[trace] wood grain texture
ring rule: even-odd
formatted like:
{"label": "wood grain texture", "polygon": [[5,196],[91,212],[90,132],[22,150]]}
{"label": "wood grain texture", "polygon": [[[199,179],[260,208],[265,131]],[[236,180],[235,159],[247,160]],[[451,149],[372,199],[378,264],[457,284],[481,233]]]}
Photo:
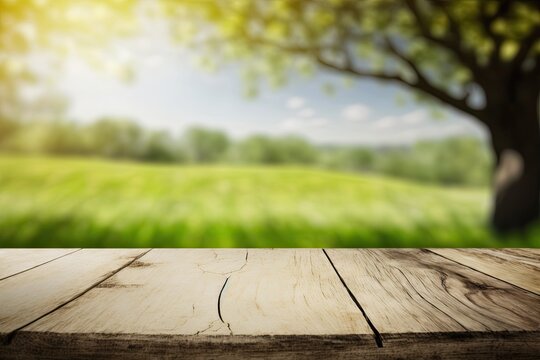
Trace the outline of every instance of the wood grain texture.
{"label": "wood grain texture", "polygon": [[540,295],[540,252],[533,249],[428,249],[431,251],[459,263],[473,268],[477,270]]}
{"label": "wood grain texture", "polygon": [[327,251],[333,263],[364,310],[384,339],[389,339],[389,334],[446,334],[450,336],[457,333],[521,332],[525,331],[538,332],[540,328],[540,297],[441,257],[426,250],[410,249],[365,249],[359,250],[343,249]]}
{"label": "wood grain texture", "polygon": [[[81,257],[85,249],[0,282],[0,325],[3,320],[3,300],[8,299],[12,314],[18,303],[35,303],[40,306],[23,306],[17,313],[27,317],[24,309],[45,308],[41,304],[62,303],[15,333],[10,342],[0,346],[0,359],[55,358],[167,358],[224,359],[238,358],[307,359],[317,358],[372,359],[494,359],[536,359],[540,351],[540,296],[426,250],[412,249],[351,249],[327,250],[327,255],[320,249],[219,249],[155,249],[134,261],[137,251],[121,258],[105,254],[123,250],[94,250],[94,256]],[[516,259],[525,264],[523,271],[536,264],[540,252],[521,249],[502,249],[499,257]],[[115,267],[117,272],[109,271],[97,281],[85,287],[91,277]],[[383,347],[376,347],[373,331],[381,335]],[[58,293],[76,293],[80,295],[58,299]],[[366,320],[362,310],[374,325],[372,330]]]}
{"label": "wood grain texture", "polygon": [[242,268],[245,263],[245,251],[233,249],[228,250],[182,249],[153,249],[152,251],[73,302],[67,307],[63,308],[25,328],[23,331],[66,333],[150,334],[171,335],[175,334],[188,335],[226,335],[230,333],[225,323],[221,321],[218,312],[218,297],[228,275]]}
{"label": "wood grain texture", "polygon": [[114,271],[131,261],[146,250],[138,249],[115,250],[109,249],[86,249],[58,259],[33,269],[8,278],[0,282],[0,335],[3,341],[14,331],[28,324],[69,301],[97,283]]}
{"label": "wood grain texture", "polygon": [[373,334],[361,313],[349,297],[321,250],[203,250],[155,250],[151,252],[72,303],[24,329],[31,332],[137,334],[197,335],[288,335],[292,334],[313,335],[363,335],[373,347]]}
{"label": "wood grain texture", "polygon": [[224,320],[229,324],[232,333],[242,335],[290,335],[294,334],[313,335],[346,335],[353,334],[371,340],[373,333],[362,314],[354,303],[323,253],[320,249],[282,249],[264,250],[249,250],[249,256],[245,267],[240,271],[231,275],[223,292],[221,300],[221,313]]}
{"label": "wood grain texture", "polygon": [[77,249],[0,249],[0,281],[6,278],[30,269],[79,250]]}

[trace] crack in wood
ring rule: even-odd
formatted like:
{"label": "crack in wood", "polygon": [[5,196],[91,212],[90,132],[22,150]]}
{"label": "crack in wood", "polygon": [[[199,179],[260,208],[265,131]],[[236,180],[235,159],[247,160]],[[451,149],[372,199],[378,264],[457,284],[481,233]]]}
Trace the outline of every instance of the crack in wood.
{"label": "crack in wood", "polygon": [[356,297],[352,292],[339,272],[328,254],[324,248],[322,250],[324,254],[330,263],[330,264],[340,280],[342,284],[345,288],[348,294],[357,307],[361,312],[366,321],[373,332],[375,340],[377,347],[382,348],[383,346],[383,340],[381,335],[368,316]]}
{"label": "crack in wood", "polygon": [[220,291],[218,298],[217,304],[218,314],[220,321],[228,327],[231,336],[233,333],[230,326],[230,323],[224,321],[221,310],[221,300],[223,292],[230,278],[230,276],[228,276],[225,281]]}
{"label": "crack in wood", "polygon": [[211,329],[217,321],[217,320],[213,321],[209,324],[209,326],[202,330],[200,330],[193,334],[195,336],[199,335]]}
{"label": "crack in wood", "polygon": [[244,269],[248,262],[249,250],[246,249],[246,253],[244,263],[242,266],[237,269],[232,270],[227,272],[217,272],[204,269],[203,266],[204,266],[210,263],[198,264],[196,264],[197,268],[203,272],[204,273],[206,273],[218,275],[229,275],[229,276],[234,273],[238,272]]}
{"label": "crack in wood", "polygon": [[[249,250],[246,249],[246,254],[244,259],[244,263],[240,268],[229,272],[221,274],[224,275],[228,274],[227,278],[226,278],[218,296],[217,305],[218,315],[221,322],[226,325],[229,331],[230,335],[233,335],[233,330],[232,332],[231,326],[229,322],[224,321],[222,314],[221,307],[222,296],[226,286],[229,280],[232,275],[230,274],[241,271],[247,264],[249,256]],[[200,270],[204,271],[203,269]],[[205,331],[209,329],[204,330]]]}

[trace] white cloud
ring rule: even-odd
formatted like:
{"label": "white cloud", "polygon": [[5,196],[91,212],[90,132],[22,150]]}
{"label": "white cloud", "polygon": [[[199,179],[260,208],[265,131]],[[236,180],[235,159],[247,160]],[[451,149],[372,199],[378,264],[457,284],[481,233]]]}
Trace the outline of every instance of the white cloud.
{"label": "white cloud", "polygon": [[301,119],[292,117],[294,118],[288,118],[284,120],[278,125],[280,129],[288,131],[294,131],[311,129],[316,128],[320,128],[328,125],[329,121],[325,118],[319,118]]}
{"label": "white cloud", "polygon": [[362,121],[367,120],[370,113],[370,108],[362,104],[352,104],[347,106],[343,109],[341,113],[344,118],[349,121],[358,122]]}
{"label": "white cloud", "polygon": [[300,117],[306,118],[310,118],[314,116],[315,115],[315,111],[311,108],[305,108],[301,110],[300,110],[297,115]]}
{"label": "white cloud", "polygon": [[279,123],[279,127],[284,130],[290,130],[288,131],[297,130],[301,128],[302,128],[302,121],[296,118],[288,118]]}
{"label": "white cloud", "polygon": [[416,110],[402,115],[394,116],[387,116],[380,119],[374,122],[373,126],[378,129],[388,129],[398,127],[405,127],[413,125],[425,124],[430,122],[430,118],[428,113],[424,110]]}
{"label": "white cloud", "polygon": [[310,119],[305,123],[309,126],[308,127],[316,128],[325,127],[330,122],[325,118],[315,118],[314,119]]}
{"label": "white cloud", "polygon": [[400,117],[388,116],[382,118],[378,120],[374,123],[374,127],[378,129],[388,129],[396,127],[400,122]]}
{"label": "white cloud", "polygon": [[427,122],[429,121],[429,117],[428,113],[424,110],[416,110],[401,116],[401,120],[404,124],[413,125]]}
{"label": "white cloud", "polygon": [[299,109],[303,107],[305,103],[305,99],[301,97],[293,96],[295,97],[290,97],[287,101],[287,107],[291,109]]}
{"label": "white cloud", "polygon": [[468,123],[453,123],[439,129],[439,132],[446,135],[459,135],[470,134],[472,129],[471,127],[466,124]]}

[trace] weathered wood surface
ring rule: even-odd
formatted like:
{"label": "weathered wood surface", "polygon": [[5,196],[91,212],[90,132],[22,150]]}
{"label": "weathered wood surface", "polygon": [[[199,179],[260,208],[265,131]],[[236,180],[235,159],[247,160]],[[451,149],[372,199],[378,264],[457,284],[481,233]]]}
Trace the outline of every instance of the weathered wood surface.
{"label": "weathered wood surface", "polygon": [[[477,257],[478,250],[460,250],[460,262],[439,250],[393,249],[290,249],[174,249],[128,250],[82,250],[63,256],[0,281],[0,324],[5,343],[0,348],[0,358],[52,357],[61,358],[129,357],[190,358],[305,358],[332,357],[355,358],[536,358],[540,351],[540,296],[523,286],[529,272],[534,277],[538,251],[516,249],[479,252],[503,258],[508,262],[520,261],[521,267],[506,267],[507,271],[517,271],[519,275],[502,277],[500,273],[489,273],[486,260],[466,263],[462,253]],[[10,253],[6,250],[0,253],[0,263]]]}
{"label": "weathered wood surface", "polygon": [[446,259],[427,250],[413,249],[365,249],[359,250],[333,249],[327,251],[329,256],[337,270],[342,276],[350,289],[384,339],[385,334],[407,333],[424,334],[436,333],[536,331],[540,329],[540,297],[517,287]]}
{"label": "weathered wood surface", "polygon": [[4,341],[16,331],[29,324],[75,298],[94,286],[113,272],[132,261],[137,256],[142,254],[145,250],[138,249],[132,250],[111,250],[85,249],[57,259],[30,270],[0,281],[0,336]]}
{"label": "weathered wood surface", "polygon": [[230,250],[188,250],[156,249],[71,303],[69,307],[61,309],[24,329],[35,332],[76,333],[98,333],[204,335],[324,335],[328,334],[365,336],[370,344],[373,338],[371,329],[320,250],[251,250]]}
{"label": "weathered wood surface", "polygon": [[[540,352],[540,296],[444,258],[428,250],[414,249],[369,249],[355,250],[333,249],[327,251],[330,259],[378,332],[385,347],[399,351],[410,344],[418,345],[426,342],[437,349],[442,343],[457,351],[462,351],[463,338],[478,349],[487,346],[485,355],[498,356],[505,353],[514,358],[521,356],[535,358]],[[500,348],[510,340],[515,343],[509,353]],[[474,350],[467,354],[481,357]],[[503,336],[496,341],[495,336]]]}
{"label": "weathered wood surface", "polygon": [[44,264],[51,261],[79,250],[80,249],[0,249],[0,281],[14,275]]}
{"label": "weathered wood surface", "polygon": [[242,335],[293,335],[297,334],[310,335],[346,335],[355,334],[368,342],[373,343],[373,333],[368,324],[320,249],[312,250],[305,249],[299,250],[275,249],[273,250],[250,250],[246,255],[247,260],[244,268],[230,276],[222,294],[220,305],[222,317],[229,325],[232,333]]}
{"label": "weathered wood surface", "polygon": [[492,276],[518,286],[525,289],[540,295],[540,249],[431,249],[431,251],[464,265],[468,266]]}

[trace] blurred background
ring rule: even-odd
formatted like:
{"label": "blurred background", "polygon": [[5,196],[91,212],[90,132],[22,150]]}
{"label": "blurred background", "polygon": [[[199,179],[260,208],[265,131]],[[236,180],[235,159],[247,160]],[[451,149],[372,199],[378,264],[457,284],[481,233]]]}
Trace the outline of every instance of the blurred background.
{"label": "blurred background", "polygon": [[218,14],[218,20],[196,17],[211,11],[196,2],[152,1],[32,1],[0,0],[0,247],[455,247],[540,246],[540,227],[532,226],[528,231],[503,235],[494,233],[488,225],[492,177],[495,160],[490,149],[488,129],[465,114],[415,95],[403,86],[390,86],[372,79],[358,80],[343,72],[321,69],[295,53],[263,54],[232,46],[224,54],[212,43],[201,44],[213,24],[226,35],[232,15]]}

